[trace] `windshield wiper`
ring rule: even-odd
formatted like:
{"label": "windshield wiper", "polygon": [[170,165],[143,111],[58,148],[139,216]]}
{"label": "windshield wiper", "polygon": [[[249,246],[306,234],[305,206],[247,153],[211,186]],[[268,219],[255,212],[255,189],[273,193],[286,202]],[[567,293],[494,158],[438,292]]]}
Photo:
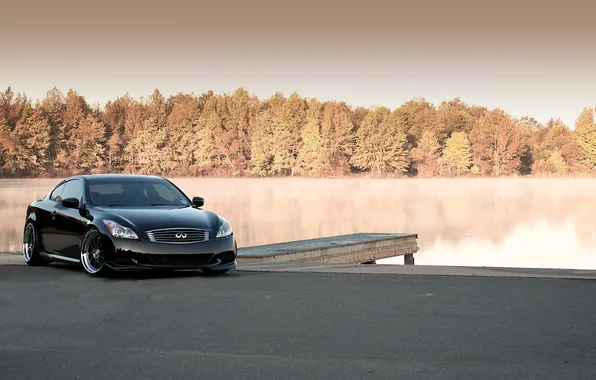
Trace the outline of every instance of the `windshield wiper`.
{"label": "windshield wiper", "polygon": [[113,207],[124,206],[121,204],[112,204],[108,205],[103,207]]}

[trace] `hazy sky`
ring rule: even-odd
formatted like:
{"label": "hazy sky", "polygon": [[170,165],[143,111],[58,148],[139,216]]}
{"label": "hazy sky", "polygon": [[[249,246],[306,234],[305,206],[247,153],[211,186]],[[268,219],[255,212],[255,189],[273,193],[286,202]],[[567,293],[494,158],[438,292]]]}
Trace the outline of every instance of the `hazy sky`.
{"label": "hazy sky", "polygon": [[393,108],[414,97],[423,97],[436,104],[457,97],[468,103],[501,108],[515,116],[531,116],[542,122],[557,116],[571,126],[583,108],[596,105],[596,4],[590,1],[470,1],[459,0],[407,2],[301,0],[297,1],[210,1],[206,3],[174,0],[150,1],[109,0],[95,1],[34,0],[0,4],[0,88],[9,87],[38,99],[54,86],[64,91],[73,88],[92,102],[104,103],[128,92],[134,97],[147,96],[157,87],[166,95],[182,92],[230,92],[241,86],[264,99],[279,91],[327,100],[342,100],[353,105],[382,105]]}

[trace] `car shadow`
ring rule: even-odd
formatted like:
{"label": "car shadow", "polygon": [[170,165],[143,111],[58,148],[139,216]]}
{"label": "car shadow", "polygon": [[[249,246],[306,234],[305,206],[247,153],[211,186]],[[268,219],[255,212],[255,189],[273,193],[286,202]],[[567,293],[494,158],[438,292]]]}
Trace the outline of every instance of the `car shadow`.
{"label": "car shadow", "polygon": [[[97,279],[116,280],[143,280],[166,279],[191,278],[204,278],[208,279],[215,278],[237,277],[246,275],[249,273],[235,270],[232,270],[226,273],[205,273],[200,270],[175,270],[153,269],[155,270],[131,271],[113,271],[108,275],[101,277],[97,277]],[[81,274],[89,277],[80,266],[66,263],[52,263],[47,266],[57,269]]]}

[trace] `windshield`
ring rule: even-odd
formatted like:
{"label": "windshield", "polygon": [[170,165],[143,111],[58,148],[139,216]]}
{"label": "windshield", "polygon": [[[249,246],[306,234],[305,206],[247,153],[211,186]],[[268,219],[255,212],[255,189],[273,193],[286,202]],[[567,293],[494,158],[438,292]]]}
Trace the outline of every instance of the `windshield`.
{"label": "windshield", "polygon": [[162,179],[147,178],[130,178],[118,179],[111,178],[109,179],[96,179],[88,181],[88,196],[92,204],[96,206],[112,207],[125,206],[131,206],[135,207],[144,206],[172,206],[181,207],[192,206],[183,193],[170,183]]}

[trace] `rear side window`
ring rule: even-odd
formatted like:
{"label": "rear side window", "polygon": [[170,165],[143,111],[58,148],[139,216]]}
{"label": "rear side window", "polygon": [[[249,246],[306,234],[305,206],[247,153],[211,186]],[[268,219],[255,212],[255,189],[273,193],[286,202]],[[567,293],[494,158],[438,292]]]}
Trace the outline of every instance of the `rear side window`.
{"label": "rear side window", "polygon": [[62,193],[65,187],[66,183],[64,183],[62,184],[53,190],[50,196],[50,199],[54,201],[58,202],[62,199],[61,196]]}

